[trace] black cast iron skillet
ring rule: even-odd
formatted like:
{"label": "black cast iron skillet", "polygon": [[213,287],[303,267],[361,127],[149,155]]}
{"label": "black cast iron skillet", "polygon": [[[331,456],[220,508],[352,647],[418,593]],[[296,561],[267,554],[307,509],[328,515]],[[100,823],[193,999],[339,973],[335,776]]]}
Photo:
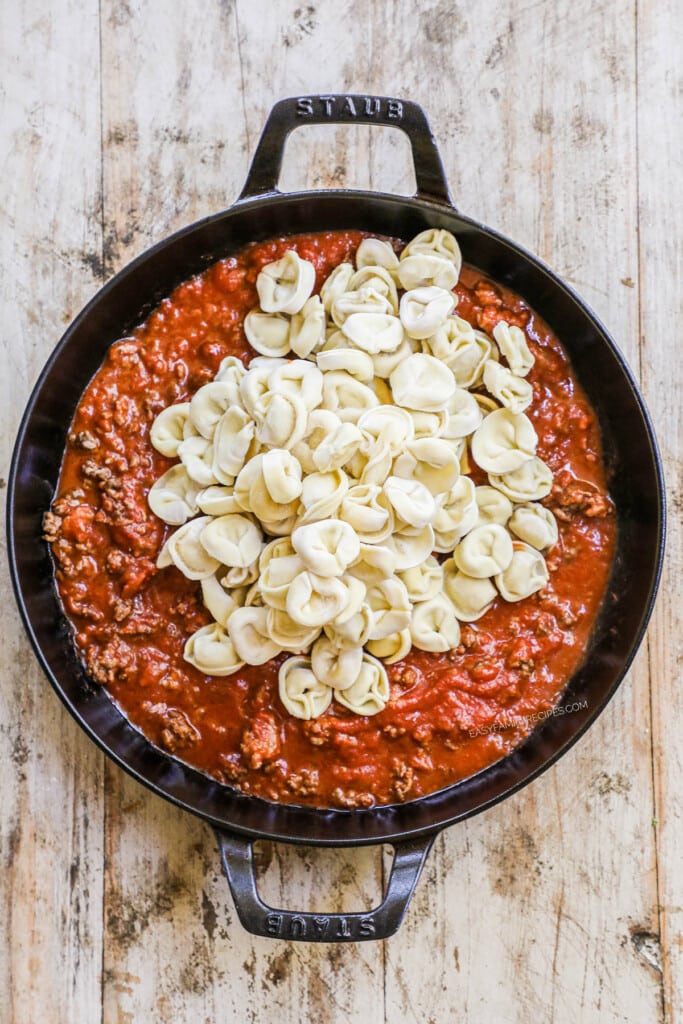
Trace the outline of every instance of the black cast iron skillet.
{"label": "black cast iron skillet", "polygon": [[[460,213],[453,206],[436,146],[422,108],[411,102],[377,97],[336,95],[293,98],[276,103],[268,119],[242,193],[233,207],[185,228],[143,254],[108,282],[71,324],[44,368],[26,409],[15,448],[8,489],[8,529],[10,564],[18,604],[38,659],[67,708],[95,742],[124,769],[155,792],[209,822],[215,829],[225,870],[242,925],[255,934],[313,941],[350,941],[390,936],[399,926],[433,840],[441,829],[495,804],[530,781],[562,755],[598,716],[622,680],[642,639],[658,585],[663,550],[665,513],[662,471],[651,423],[630,371],[606,331],[582,301],[546,267],[514,243]],[[432,225],[455,232],[466,261],[522,295],[559,335],[599,417],[618,517],[618,547],[608,594],[582,665],[570,681],[561,704],[578,706],[574,713],[546,718],[514,752],[472,777],[436,793],[407,803],[351,812],[274,804],[242,795],[165,755],[131,726],[101,688],[92,684],[74,653],[69,630],[53,584],[53,568],[40,523],[55,491],[69,423],[84,387],[101,364],[107,347],[142,321],[176,285],[249,242],[289,233],[354,228],[406,239]],[[258,897],[253,866],[253,842],[258,839],[320,845],[392,844],[396,853],[383,902],[373,912],[325,915],[268,908]],[[277,188],[285,140],[294,129],[310,123],[373,123],[402,129],[411,142],[418,192],[411,198],[349,190],[281,194]]]}

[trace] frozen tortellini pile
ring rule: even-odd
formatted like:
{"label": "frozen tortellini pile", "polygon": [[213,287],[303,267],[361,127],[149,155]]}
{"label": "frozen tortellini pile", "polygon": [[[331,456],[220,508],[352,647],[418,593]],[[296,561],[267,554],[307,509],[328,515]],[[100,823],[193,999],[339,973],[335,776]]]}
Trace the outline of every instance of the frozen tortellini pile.
{"label": "frozen tortellini pile", "polygon": [[[180,461],[152,485],[148,500],[153,513],[175,528],[159,554],[158,567],[173,565],[188,578],[200,582],[205,606],[215,620],[189,637],[185,659],[210,676],[228,676],[246,664],[261,665],[285,651],[292,655],[279,668],[279,693],[289,713],[304,720],[321,715],[333,700],[359,715],[372,715],[384,709],[391,695],[385,666],[406,656],[412,647],[439,653],[459,646],[460,624],[481,618],[498,595],[516,602],[541,589],[549,579],[543,553],[557,542],[557,522],[538,501],[549,493],[553,476],[536,454],[537,434],[524,412],[533,398],[526,377],[534,361],[522,331],[501,321],[490,338],[454,313],[461,258],[455,237],[443,229],[429,229],[412,240],[398,257],[389,243],[373,237],[361,241],[355,262],[338,265],[314,295],[315,267],[292,250],[263,269],[256,280],[260,306],[247,314],[243,330],[258,355],[246,366],[234,356],[224,359],[214,380],[200,388],[190,401],[166,408],[151,425],[151,440],[158,452]],[[471,459],[489,476],[487,486],[475,486],[469,472]]]}

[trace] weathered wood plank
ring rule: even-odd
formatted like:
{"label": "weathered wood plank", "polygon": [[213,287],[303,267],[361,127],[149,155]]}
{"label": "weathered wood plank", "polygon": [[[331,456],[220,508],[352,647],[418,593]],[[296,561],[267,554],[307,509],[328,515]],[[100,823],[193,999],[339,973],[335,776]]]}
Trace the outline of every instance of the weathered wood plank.
{"label": "weathered wood plank", "polygon": [[158,6],[145,0],[134,5],[113,0],[102,0],[103,177],[105,198],[105,263],[110,274],[140,252],[178,228],[230,204],[240,188],[247,166],[247,148],[240,95],[240,78],[233,6],[231,2],[213,4],[196,17],[184,17],[180,10],[167,9],[161,17]]}
{"label": "weathered wood plank", "polygon": [[[52,4],[39,0],[35,3],[4,5],[0,13],[0,63],[3,69],[0,112],[2,130],[3,198],[0,214],[2,325],[4,371],[0,379],[0,465],[6,478],[12,444],[25,400],[44,362],[67,322],[96,288],[101,253],[98,10],[96,2]],[[9,593],[4,539],[0,563],[4,596],[0,611],[0,625],[4,641],[0,650],[0,808],[0,1015],[11,1024],[32,1020],[92,1021],[100,1003],[102,844],[102,758],[58,702],[38,666]],[[84,50],[75,60],[72,47],[77,34]]]}
{"label": "weathered wood plank", "polygon": [[[442,1020],[445,1014],[470,1021],[656,1020],[660,1003],[659,976],[636,955],[631,933],[656,931],[647,663],[642,656],[617,699],[578,748],[531,788],[461,828],[454,828],[438,843],[406,926],[387,946],[386,1020]],[[373,21],[372,44],[382,56],[371,86],[416,96],[429,112],[459,206],[524,243],[572,281],[605,319],[637,367],[637,290],[621,284],[621,278],[637,278],[635,131],[634,20],[606,5],[585,3],[479,5],[477,9],[439,3],[421,5],[419,40],[401,2],[390,5]],[[410,49],[412,60],[398,63]]]}
{"label": "weathered wood plank", "polygon": [[[266,0],[235,0],[240,46],[242,89],[249,145],[252,151],[269,111],[276,99],[286,96],[358,90],[370,67],[371,53],[366,33],[369,28],[369,6],[360,0],[341,5],[332,0],[320,0],[316,3],[299,3],[294,0],[273,4]],[[285,190],[347,186],[366,188],[371,184],[369,162],[371,129],[363,126],[336,128],[332,126],[308,126],[292,134],[287,146],[281,186]],[[264,52],[269,54],[267,62],[263,58]]]}
{"label": "weathered wood plank", "polygon": [[[683,1021],[683,901],[681,897],[681,866],[683,862],[683,815],[680,802],[680,781],[683,774],[683,693],[683,648],[681,625],[681,579],[683,575],[683,483],[681,470],[683,451],[683,409],[681,405],[681,362],[676,326],[682,308],[681,281],[683,274],[683,230],[679,213],[681,177],[683,173],[683,134],[680,123],[683,82],[680,71],[680,41],[683,30],[683,8],[675,2],[638,3],[638,87],[639,231],[640,245],[639,280],[641,295],[640,341],[643,384],[657,430],[669,493],[669,526],[664,578],[648,639],[652,690],[656,832],[658,853],[658,905],[666,1021]],[[650,944],[651,956],[661,955],[656,943]]]}
{"label": "weathered wood plank", "polygon": [[[270,1011],[284,1019],[305,1016],[335,1022],[363,1015],[370,1021],[382,1019],[381,947],[374,945],[344,948],[289,945],[248,937],[236,919],[210,830],[147,794],[114,769],[107,768],[108,796],[105,916],[104,1022],[144,1019],[182,1020],[260,1019],[265,992]],[[304,74],[315,65],[305,53],[307,46],[317,53],[320,37],[331,60],[336,46],[302,15],[295,18],[289,47],[278,49],[279,33],[286,30],[269,6],[220,4],[203,11],[201,26],[177,16],[159,23],[156,5],[139,3],[133,11],[105,2],[102,29],[105,221],[107,270],[112,271],[145,246],[179,226],[224,205],[239,192],[251,151],[266,114],[278,92],[303,90],[306,83],[271,91],[286,62],[296,53]],[[271,904],[296,908],[361,909],[379,900],[382,859],[371,851],[308,852],[271,846],[260,857],[271,865],[260,885]],[[325,148],[297,150],[287,156],[290,171],[299,174],[307,162],[325,174],[341,173],[330,158]],[[274,52],[267,79],[262,81],[264,49]]]}
{"label": "weathered wood plank", "polygon": [[[102,4],[103,171],[106,269],[111,273],[149,245],[191,220],[225,206],[237,191],[246,161],[233,9],[230,4],[216,5],[198,21],[174,16],[159,18],[155,4]],[[246,946],[231,954],[232,935],[240,928],[234,921],[227,886],[218,876],[219,862],[211,834],[200,823],[164,804],[108,765],[107,772],[107,850],[104,899],[103,1022],[142,1020],[210,1020],[235,974],[248,981]]]}

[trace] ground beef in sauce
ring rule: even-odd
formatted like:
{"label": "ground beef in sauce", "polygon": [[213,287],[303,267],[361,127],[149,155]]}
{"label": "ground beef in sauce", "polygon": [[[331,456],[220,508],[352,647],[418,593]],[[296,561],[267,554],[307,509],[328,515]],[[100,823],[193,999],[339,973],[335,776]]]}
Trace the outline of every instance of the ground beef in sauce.
{"label": "ground beef in sauce", "polygon": [[164,711],[163,715],[165,724],[159,736],[164,749],[174,754],[181,751],[189,745],[196,742],[200,739],[200,734],[188,720],[184,713],[172,708]]}
{"label": "ground beef in sauce", "polygon": [[527,412],[540,436],[538,452],[555,473],[553,491],[545,502],[559,520],[560,541],[548,557],[550,584],[543,592],[513,606],[499,600],[480,622],[463,626],[460,647],[441,655],[417,651],[388,669],[393,699],[384,711],[371,718],[356,717],[334,703],[323,717],[306,723],[287,715],[277,696],[277,671],[282,659],[220,679],[203,676],[181,658],[186,637],[211,619],[202,604],[199,588],[172,569],[156,570],[155,559],[169,531],[147,508],[146,495],[153,481],[171,465],[149,443],[149,426],[161,408],[186,399],[214,375],[222,358],[231,354],[248,361],[253,354],[245,340],[241,321],[256,301],[255,281],[260,268],[292,247],[317,267],[317,288],[338,263],[351,259],[363,235],[351,231],[292,237],[253,245],[179,286],[132,336],[115,344],[83,396],[71,427],[57,497],[44,519],[45,540],[52,545],[59,593],[74,630],[75,644],[92,679],[106,688],[131,721],[161,748],[227,784],[270,800],[354,809],[416,798],[464,778],[507,754],[533,727],[532,716],[555,705],[581,656],[605,590],[613,549],[615,525],[606,485],[597,422],[556,337],[523,300],[466,266],[457,285],[458,314],[489,334],[501,318],[524,329],[536,362],[528,378],[534,389],[534,403]]}

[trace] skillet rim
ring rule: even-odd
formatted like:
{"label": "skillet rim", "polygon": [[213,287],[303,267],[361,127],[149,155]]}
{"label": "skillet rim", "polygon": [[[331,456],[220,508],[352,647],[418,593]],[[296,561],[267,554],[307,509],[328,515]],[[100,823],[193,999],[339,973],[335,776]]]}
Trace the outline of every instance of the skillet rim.
{"label": "skillet rim", "polygon": [[[631,369],[601,321],[579,295],[535,255],[502,234],[461,213],[451,205],[421,197],[407,197],[365,190],[333,189],[290,193],[270,192],[253,199],[241,199],[232,206],[187,225],[146,249],[101,286],[69,325],[45,363],[27,401],[17,433],[8,479],[7,508],[8,559],[13,588],[24,626],[40,664],[63,704],[98,747],[136,780],[161,797],[215,826],[255,839],[323,846],[365,845],[427,836],[490,807],[532,782],[573,746],[604,710],[625,677],[642,642],[652,611],[662,572],[666,527],[665,479],[652,421]],[[38,637],[24,597],[15,531],[16,501],[21,456],[44,389],[60,359],[80,327],[113,290],[170,247],[193,234],[245,212],[303,202],[360,200],[401,207],[401,214],[423,212],[437,219],[455,219],[541,272],[552,289],[558,289],[588,322],[619,368],[638,410],[650,460],[649,468],[657,485],[653,554],[646,593],[640,599],[640,619],[612,682],[601,697],[542,761],[525,768],[523,759],[531,746],[549,738],[555,718],[547,719],[510,753],[478,773],[444,789],[407,802],[353,811],[275,803],[240,794],[159,750],[128,722],[106,691],[98,688],[126,725],[153,753],[153,761],[161,760],[195,784],[227,793],[230,804],[253,807],[256,816],[300,819],[299,829],[255,827],[221,817],[171,792],[163,780],[150,777],[115,750],[85,716],[58,679]],[[455,812],[439,805],[457,802],[459,793],[479,786],[499,773],[514,760],[520,761],[517,780],[482,800]],[[229,244],[224,255],[212,254],[202,267],[185,273],[184,280],[230,253]],[[325,831],[312,837],[310,825],[314,819]],[[393,821],[418,816],[424,820],[414,825]],[[338,825],[342,834],[329,835],[325,825]],[[433,820],[425,821],[417,811],[432,811]],[[59,605],[53,578],[48,584]],[[353,821],[355,835],[343,834]],[[320,226],[313,231],[337,230]],[[362,826],[372,823],[367,835]],[[272,230],[262,237],[274,237]]]}

